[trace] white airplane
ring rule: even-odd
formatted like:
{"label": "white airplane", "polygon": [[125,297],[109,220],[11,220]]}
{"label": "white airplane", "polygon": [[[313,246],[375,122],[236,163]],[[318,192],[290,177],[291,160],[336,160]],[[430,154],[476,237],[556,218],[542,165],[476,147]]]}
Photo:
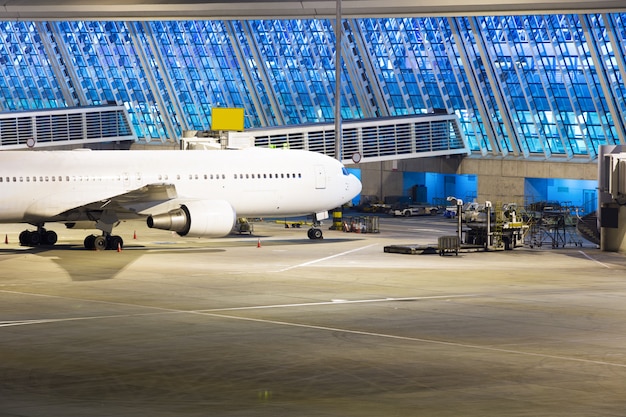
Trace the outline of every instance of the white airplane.
{"label": "white airplane", "polygon": [[[0,151],[0,223],[28,223],[38,228],[33,231],[26,230],[20,234],[20,243],[26,246],[55,245],[58,234],[43,227],[46,222],[61,222],[70,227],[95,228],[102,231],[102,235],[88,235],[83,244],[89,249],[114,249],[123,246],[122,238],[111,234],[114,227],[122,220],[145,217],[148,227],[177,232],[182,237],[221,237],[230,233],[238,217],[287,217],[314,214],[318,220],[327,216],[327,211],[339,207],[361,193],[361,182],[338,161],[319,153],[298,150],[251,148],[242,150],[202,151],[153,150],[143,151]],[[310,239],[322,238],[322,230],[314,227],[307,232]]]}

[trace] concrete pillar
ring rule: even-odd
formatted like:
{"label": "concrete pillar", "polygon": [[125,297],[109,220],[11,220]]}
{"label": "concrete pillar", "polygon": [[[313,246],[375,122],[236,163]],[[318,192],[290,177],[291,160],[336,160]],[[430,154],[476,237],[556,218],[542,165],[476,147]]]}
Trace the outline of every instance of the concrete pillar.
{"label": "concrete pillar", "polygon": [[621,252],[626,252],[626,207],[613,203],[603,203],[601,209],[601,218],[600,247],[602,251]]}

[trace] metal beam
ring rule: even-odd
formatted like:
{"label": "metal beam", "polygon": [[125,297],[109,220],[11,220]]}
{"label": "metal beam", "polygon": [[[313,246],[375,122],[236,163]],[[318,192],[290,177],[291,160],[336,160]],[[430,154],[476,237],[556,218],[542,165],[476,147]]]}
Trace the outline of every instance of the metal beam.
{"label": "metal beam", "polygon": [[[120,19],[127,20],[205,19],[220,20],[236,19],[323,18],[327,19],[336,17],[336,0],[265,0],[261,1],[247,0],[98,0],[87,2],[77,2],[73,0],[5,0],[0,8],[0,20],[116,20]],[[409,17],[428,16],[435,17],[460,16],[546,14],[601,13],[622,12],[626,11],[626,5],[623,0],[442,0],[435,2],[428,0],[390,0],[383,2],[376,0],[343,0],[342,11],[344,19],[364,17]]]}

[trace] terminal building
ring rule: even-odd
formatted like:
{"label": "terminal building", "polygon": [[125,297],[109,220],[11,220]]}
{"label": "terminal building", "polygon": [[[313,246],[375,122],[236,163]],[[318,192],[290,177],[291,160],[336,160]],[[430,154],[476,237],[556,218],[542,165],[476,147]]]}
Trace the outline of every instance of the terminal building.
{"label": "terminal building", "polygon": [[[390,196],[407,196],[432,203],[452,195],[467,201],[500,201],[526,205],[539,202],[557,202],[584,215],[598,210],[598,159],[603,145],[618,146],[626,142],[626,31],[626,7],[619,1],[557,3],[534,1],[492,2],[464,2],[439,8],[422,4],[411,6],[393,0],[380,6],[366,7],[359,1],[333,2],[260,2],[257,10],[240,1],[219,3],[130,2],[124,5],[74,7],[63,0],[54,6],[37,7],[10,0],[0,11],[0,60],[1,149],[60,146],[178,147],[186,131],[211,132],[214,108],[243,108],[244,130],[258,146],[285,146],[315,150],[337,156],[362,177],[364,194],[383,199]],[[57,132],[93,112],[116,127],[99,136]],[[335,131],[341,131],[340,150],[335,147]],[[49,116],[49,110],[66,109],[66,113]],[[336,66],[336,50],[342,52],[340,66]]]}

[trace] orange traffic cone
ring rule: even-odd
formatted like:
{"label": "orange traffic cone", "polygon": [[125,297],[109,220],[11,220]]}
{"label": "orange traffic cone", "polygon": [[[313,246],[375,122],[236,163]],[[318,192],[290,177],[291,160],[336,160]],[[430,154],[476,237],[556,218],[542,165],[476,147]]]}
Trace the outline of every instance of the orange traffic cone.
{"label": "orange traffic cone", "polygon": [[133,238],[133,239],[137,239],[136,231],[134,231]]}
{"label": "orange traffic cone", "polygon": [[8,241],[8,234],[5,234],[5,244],[6,244],[10,243]]}
{"label": "orange traffic cone", "polygon": [[117,251],[118,253],[122,251],[121,247],[121,243],[118,242],[117,249]]}
{"label": "orange traffic cone", "polygon": [[261,247],[261,243],[259,238],[257,244],[257,248],[260,248]]}

